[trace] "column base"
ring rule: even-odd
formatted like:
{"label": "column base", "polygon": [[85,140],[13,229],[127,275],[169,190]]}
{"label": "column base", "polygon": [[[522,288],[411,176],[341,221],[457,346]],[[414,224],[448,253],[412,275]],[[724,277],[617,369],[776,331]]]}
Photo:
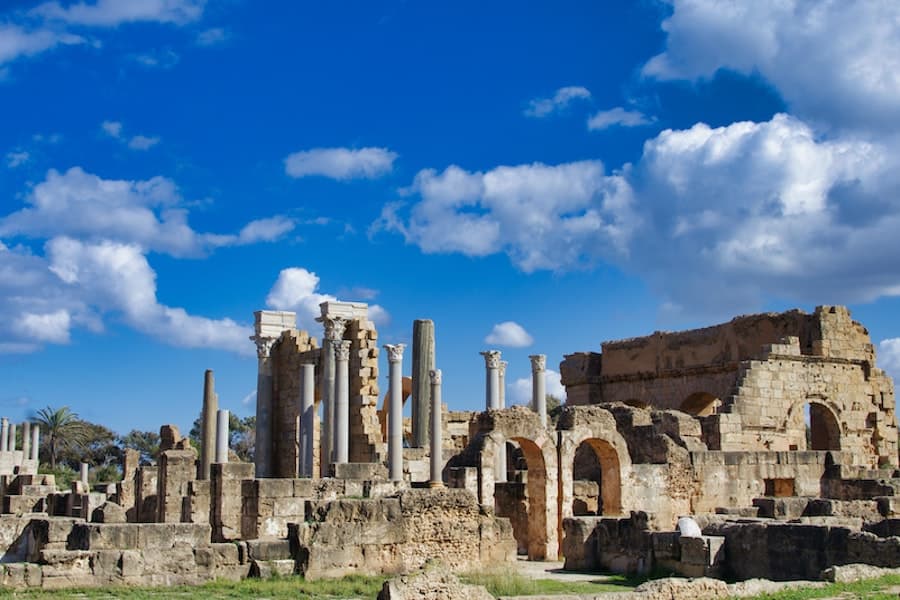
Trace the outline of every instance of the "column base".
{"label": "column base", "polygon": [[444,488],[445,486],[443,482],[430,481],[429,484],[429,488],[436,489]]}

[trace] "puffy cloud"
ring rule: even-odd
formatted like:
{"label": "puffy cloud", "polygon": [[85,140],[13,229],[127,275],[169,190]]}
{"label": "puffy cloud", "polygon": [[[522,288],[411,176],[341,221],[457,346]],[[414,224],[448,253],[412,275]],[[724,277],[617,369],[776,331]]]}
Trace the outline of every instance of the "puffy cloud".
{"label": "puffy cloud", "polygon": [[759,0],[752,2],[721,2],[714,0],[672,0],[673,12],[661,25],[668,35],[666,50],[648,62],[643,69],[645,75],[662,79],[693,79],[710,77],[719,69],[728,69],[745,74],[759,73],[775,86],[792,108],[801,116],[829,126],[866,128],[872,131],[900,129],[900,13],[900,3],[887,0],[864,2],[793,0]]}
{"label": "puffy cloud", "polygon": [[617,126],[626,127],[634,127],[649,124],[654,121],[639,111],[630,111],[620,107],[598,112],[588,120],[588,130],[602,130]]}
{"label": "puffy cloud", "polygon": [[0,24],[0,65],[11,62],[20,57],[36,55],[60,45],[71,45],[83,43],[84,39],[76,35],[44,28],[29,30],[21,26],[13,24]]}
{"label": "puffy cloud", "polygon": [[398,155],[385,148],[367,147],[359,149],[339,148],[317,148],[290,154],[285,160],[285,170],[288,175],[295,178],[317,175],[339,180],[345,180],[362,178],[369,179],[377,178],[390,172]]}
{"label": "puffy cloud", "polygon": [[160,139],[159,137],[150,137],[141,135],[137,135],[128,140],[128,148],[136,150],[147,150],[159,143]]}
{"label": "puffy cloud", "polygon": [[112,138],[119,140],[133,150],[147,150],[161,142],[159,137],[150,137],[142,135],[136,135],[130,138],[123,136],[123,123],[116,121],[102,121],[101,128],[105,134]]}
{"label": "puffy cloud", "polygon": [[7,163],[8,168],[16,168],[24,164],[30,160],[30,153],[26,151],[17,151],[15,152],[10,152],[6,155]]}
{"label": "puffy cloud", "polygon": [[896,380],[900,380],[900,338],[883,339],[879,344],[878,355],[878,365]]}
{"label": "puffy cloud", "polygon": [[40,342],[46,342],[58,344],[65,344],[69,342],[70,336],[71,317],[67,310],[61,309],[51,313],[39,314],[24,311],[13,324],[13,328],[24,338]]}
{"label": "puffy cloud", "polygon": [[144,181],[109,180],[87,173],[79,167],[74,167],[63,173],[51,169],[44,181],[36,185],[26,200],[29,206],[0,219],[0,236],[23,235],[34,237],[66,236],[117,241],[128,244],[136,244],[149,251],[163,252],[176,256],[200,256],[217,247],[236,245],[274,240],[293,228],[293,222],[281,216],[247,223],[238,235],[229,235],[197,233],[187,224],[187,212],[180,207],[182,200],[174,181],[158,176]]}
{"label": "puffy cloud", "polygon": [[[293,311],[297,313],[298,327],[311,332],[318,331],[322,327],[314,321],[321,313],[319,305],[326,301],[338,301],[336,296],[322,293],[318,290],[320,279],[315,273],[299,267],[290,267],[282,270],[266,298],[267,307],[277,310]],[[369,309],[369,318],[378,325],[386,325],[390,319],[388,312],[378,304],[370,304]]]}
{"label": "puffy cloud", "polygon": [[[533,391],[531,377],[517,379],[511,383],[507,384],[508,392],[512,404],[523,405],[527,406],[531,404]],[[548,368],[545,373],[545,384],[547,394],[559,398],[563,404],[567,397],[565,388],[561,383],[561,377],[559,373]]]}
{"label": "puffy cloud", "polygon": [[418,194],[421,199],[410,208],[408,217],[400,214],[400,206],[388,204],[370,231],[386,230],[396,231],[427,253],[459,252],[471,256],[483,256],[504,251],[521,270],[528,272],[540,269],[566,269],[590,264],[601,254],[613,255],[627,250],[628,241],[638,218],[631,208],[630,191],[619,176],[607,176],[600,161],[583,161],[558,165],[535,164],[498,167],[486,172],[469,172],[452,165],[441,173],[428,169],[419,172],[406,194]]}
{"label": "puffy cloud", "polygon": [[115,121],[110,121],[109,120],[101,122],[101,129],[109,136],[115,138],[121,138],[123,126],[121,122]]}
{"label": "puffy cloud", "polygon": [[495,324],[491,332],[485,339],[485,343],[516,348],[520,348],[530,346],[534,341],[532,337],[522,326],[515,322],[511,321],[507,321],[501,323]]}
{"label": "puffy cloud", "polygon": [[59,21],[74,25],[106,27],[114,27],[124,23],[137,22],[155,22],[182,25],[195,21],[202,16],[206,0],[130,0],[126,2],[119,0],[97,0],[93,2],[79,2],[63,6],[58,1],[46,2],[32,9],[31,14],[50,20]]}
{"label": "puffy cloud", "polygon": [[530,117],[541,118],[563,110],[569,106],[573,101],[580,100],[588,100],[591,96],[590,91],[583,87],[579,86],[566,86],[558,89],[551,98],[540,98],[529,101],[528,107],[524,110],[524,114]]}

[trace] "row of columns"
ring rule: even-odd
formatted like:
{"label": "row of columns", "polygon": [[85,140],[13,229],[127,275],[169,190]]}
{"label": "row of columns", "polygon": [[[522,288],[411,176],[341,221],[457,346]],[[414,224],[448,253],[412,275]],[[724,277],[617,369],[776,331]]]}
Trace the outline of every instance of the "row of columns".
{"label": "row of columns", "polygon": [[204,376],[204,383],[203,402],[201,416],[201,433],[200,456],[198,467],[198,479],[207,481],[210,477],[212,463],[227,463],[230,437],[229,425],[230,411],[218,408],[218,396],[215,392],[214,375],[213,370],[206,370]]}
{"label": "row of columns", "polygon": [[[40,427],[36,424],[33,425],[27,421],[22,424],[22,437],[23,441],[22,448],[23,456],[30,460],[37,461],[38,459],[40,444]],[[0,420],[0,451],[16,451],[16,435],[17,429],[15,423],[11,423],[5,417]]]}

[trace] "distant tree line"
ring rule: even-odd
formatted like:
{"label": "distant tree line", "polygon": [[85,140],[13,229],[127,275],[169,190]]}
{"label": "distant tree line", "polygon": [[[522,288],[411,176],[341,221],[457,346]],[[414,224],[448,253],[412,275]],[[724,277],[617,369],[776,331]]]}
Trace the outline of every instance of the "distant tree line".
{"label": "distant tree line", "polygon": [[[134,449],[140,452],[141,465],[154,465],[158,457],[160,440],[158,432],[133,429],[125,435],[119,435],[104,426],[82,419],[67,406],[53,409],[49,406],[36,412],[30,420],[41,428],[41,445],[39,449],[40,472],[56,474],[58,485],[65,487],[79,475],[80,463],[85,462],[91,466],[90,479],[92,483],[120,481],[122,476],[121,465],[125,449]],[[255,417],[240,418],[231,413],[230,418],[230,447],[239,460],[253,462]],[[189,435],[192,444],[199,450],[200,440],[200,421],[198,417]],[[22,428],[17,428],[17,448],[22,448]]]}

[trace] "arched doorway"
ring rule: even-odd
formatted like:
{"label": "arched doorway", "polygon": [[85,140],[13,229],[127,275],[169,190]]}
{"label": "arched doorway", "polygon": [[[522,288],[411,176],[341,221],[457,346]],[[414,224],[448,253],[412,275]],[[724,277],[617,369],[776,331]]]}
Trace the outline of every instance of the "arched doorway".
{"label": "arched doorway", "polygon": [[687,397],[682,403],[679,410],[697,417],[705,417],[714,414],[721,401],[715,396],[706,392],[696,392]]}
{"label": "arched doorway", "polygon": [[621,484],[621,472],[618,454],[613,446],[606,440],[597,438],[589,438],[582,441],[576,449],[573,462],[572,495],[572,515],[616,515],[622,513]]}
{"label": "arched doorway", "polygon": [[827,404],[813,400],[807,403],[804,411],[808,449],[820,451],[841,450],[841,438],[840,425],[836,416]]}

